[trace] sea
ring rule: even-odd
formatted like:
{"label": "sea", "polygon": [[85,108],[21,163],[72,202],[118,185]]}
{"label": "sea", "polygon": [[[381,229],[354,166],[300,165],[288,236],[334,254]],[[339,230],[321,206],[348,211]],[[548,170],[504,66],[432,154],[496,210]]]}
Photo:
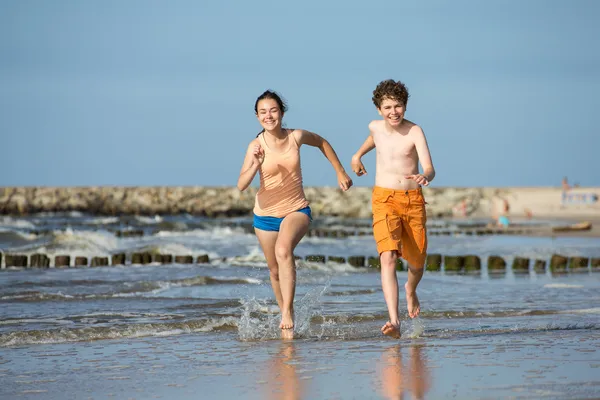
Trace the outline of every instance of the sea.
{"label": "sea", "polygon": [[[313,234],[304,238],[294,252],[297,258],[296,325],[293,339],[280,337],[278,309],[270,286],[268,269],[248,217],[213,219],[189,215],[163,216],[98,216],[74,213],[0,216],[0,249],[3,256],[0,273],[0,399],[166,398],[170,399],[257,398],[315,399],[444,398],[474,399],[523,398],[600,398],[600,270],[590,265],[558,272],[533,269],[534,260],[549,260],[553,256],[600,258],[600,237],[550,237],[503,234],[465,235],[460,227],[486,223],[478,220],[428,220],[429,254],[480,256],[481,271],[467,272],[426,271],[418,289],[422,312],[418,318],[409,319],[401,291],[402,339],[396,340],[381,336],[380,327],[388,320],[377,266],[352,266],[347,261],[350,256],[377,256],[368,220],[316,216],[311,228],[347,232],[336,237]],[[154,262],[133,265],[130,255],[137,252],[193,257],[192,264]],[[50,261],[49,267],[6,267],[6,255],[46,254]],[[74,257],[110,257],[126,253],[125,265],[74,266]],[[506,271],[487,271],[487,258],[493,255],[506,259]],[[531,259],[529,271],[514,272],[510,265],[516,256]],[[53,260],[62,254],[71,256],[70,267],[56,267]],[[407,279],[405,269],[397,272],[400,285]],[[323,255],[326,262],[313,261],[312,255]],[[209,261],[196,262],[204,254]],[[548,225],[558,221],[537,221]]]}

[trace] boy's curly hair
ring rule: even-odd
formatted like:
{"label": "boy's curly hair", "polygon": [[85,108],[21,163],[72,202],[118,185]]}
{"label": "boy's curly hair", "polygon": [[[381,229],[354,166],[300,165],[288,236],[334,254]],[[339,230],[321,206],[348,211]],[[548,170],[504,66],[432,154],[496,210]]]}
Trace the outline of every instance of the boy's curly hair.
{"label": "boy's curly hair", "polygon": [[379,83],[373,93],[372,99],[375,106],[379,109],[384,99],[386,98],[398,101],[403,103],[406,107],[409,96],[408,90],[406,86],[400,81],[395,81],[391,79],[383,81]]}

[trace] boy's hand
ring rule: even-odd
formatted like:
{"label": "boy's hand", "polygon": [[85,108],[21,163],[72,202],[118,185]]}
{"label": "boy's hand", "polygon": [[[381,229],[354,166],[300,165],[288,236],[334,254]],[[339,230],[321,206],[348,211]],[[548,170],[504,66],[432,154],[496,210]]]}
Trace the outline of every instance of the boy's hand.
{"label": "boy's hand", "polygon": [[413,180],[417,183],[423,186],[428,186],[429,184],[429,182],[427,178],[422,174],[414,174],[416,175],[411,175],[405,176],[405,179],[409,179]]}
{"label": "boy's hand", "polygon": [[351,161],[351,165],[353,172],[354,172],[359,176],[361,176],[367,174],[367,172],[362,162],[361,162],[360,158],[356,158],[354,156]]}
{"label": "boy's hand", "polygon": [[353,184],[352,180],[351,179],[344,170],[343,172],[338,172],[337,176],[338,180],[339,187],[344,191],[347,191]]}

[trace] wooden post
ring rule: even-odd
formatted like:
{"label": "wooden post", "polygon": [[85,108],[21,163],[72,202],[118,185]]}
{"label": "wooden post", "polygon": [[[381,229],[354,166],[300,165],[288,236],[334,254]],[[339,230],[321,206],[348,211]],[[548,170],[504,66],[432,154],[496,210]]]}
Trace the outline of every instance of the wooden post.
{"label": "wooden post", "polygon": [[574,270],[580,269],[585,269],[587,270],[589,262],[589,258],[583,257],[572,257],[570,260],[569,265],[569,269]]}
{"label": "wooden post", "polygon": [[193,262],[193,256],[189,255],[179,255],[175,256],[175,263],[180,264],[192,264]]}
{"label": "wooden post", "polygon": [[539,260],[535,260],[534,269],[534,271],[539,272],[544,272],[546,268],[546,260],[542,260],[538,259]]}
{"label": "wooden post", "polygon": [[209,255],[205,254],[198,256],[196,262],[200,264],[207,264],[210,262],[209,257]]}
{"label": "wooden post", "polygon": [[315,262],[324,263],[325,261],[325,256],[323,255],[307,255],[305,258],[306,261],[311,262]]}
{"label": "wooden post", "polygon": [[468,255],[464,257],[464,268],[465,272],[477,272],[481,270],[481,260],[479,256],[473,255]]}
{"label": "wooden post", "polygon": [[567,267],[567,261],[568,261],[567,257],[555,254],[551,256],[550,265],[550,271],[553,272],[565,272]]}
{"label": "wooden post", "polygon": [[441,269],[442,260],[442,256],[439,254],[428,254],[426,260],[426,270],[431,271],[440,271]]}
{"label": "wooden post", "polygon": [[369,267],[373,267],[379,269],[381,268],[380,258],[378,257],[368,257],[367,266]]}
{"label": "wooden post", "polygon": [[57,255],[55,258],[55,268],[69,267],[70,265],[70,263],[71,257],[67,255]]}
{"label": "wooden post", "polygon": [[346,261],[344,257],[330,256],[329,255],[328,260],[329,262],[340,263],[345,263]]}
{"label": "wooden post", "polygon": [[154,261],[163,264],[169,264],[173,263],[173,255],[167,254],[159,254],[155,255]]}
{"label": "wooden post", "polygon": [[49,267],[50,263],[50,259],[44,254],[36,253],[31,255],[30,260],[30,266],[33,267]]}
{"label": "wooden post", "polygon": [[83,257],[79,256],[75,258],[75,266],[86,266],[88,265],[88,261],[87,257]]}
{"label": "wooden post", "polygon": [[27,267],[28,256],[24,255],[18,255],[6,254],[5,257],[5,263],[6,267]]}
{"label": "wooden post", "polygon": [[111,265],[115,266],[116,265],[125,265],[126,261],[126,254],[124,253],[120,253],[112,255],[111,260]]}
{"label": "wooden post", "polygon": [[406,270],[403,260],[399,257],[398,257],[396,261],[396,270],[398,271],[402,271]]}
{"label": "wooden post", "polygon": [[457,272],[461,271],[464,267],[465,258],[462,256],[444,256],[444,267],[445,271],[450,272]]}
{"label": "wooden post", "polygon": [[349,257],[348,258],[348,263],[353,266],[356,267],[364,267],[365,265],[365,257],[363,256],[351,256]]}
{"label": "wooden post", "polygon": [[529,258],[515,257],[513,261],[512,268],[514,272],[520,272],[525,273],[529,272],[529,268],[530,260]]}
{"label": "wooden post", "polygon": [[506,267],[506,262],[502,257],[493,255],[488,256],[488,272],[504,272]]}
{"label": "wooden post", "polygon": [[108,266],[109,262],[108,257],[93,257],[91,261],[91,267],[106,266]]}
{"label": "wooden post", "polygon": [[141,264],[143,265],[148,264],[152,262],[152,254],[148,252],[145,252],[141,253],[133,253],[132,256],[132,264]]}

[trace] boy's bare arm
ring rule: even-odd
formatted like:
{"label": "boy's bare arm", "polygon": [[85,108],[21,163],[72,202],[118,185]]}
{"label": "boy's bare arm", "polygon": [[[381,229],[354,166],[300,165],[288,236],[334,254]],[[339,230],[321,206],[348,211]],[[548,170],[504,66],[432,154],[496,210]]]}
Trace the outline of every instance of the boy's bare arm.
{"label": "boy's bare arm", "polygon": [[423,174],[418,174],[407,176],[404,178],[413,180],[422,185],[426,186],[435,178],[435,170],[432,161],[426,138],[423,131],[419,126],[416,125],[412,128],[414,136],[414,142],[418,158],[423,170]]}
{"label": "boy's bare arm", "polygon": [[[375,145],[374,140],[371,132],[357,152],[353,156],[351,162],[352,170],[359,176],[367,174],[367,172],[361,160],[362,156],[374,149]],[[371,124],[369,127],[371,128]]]}

